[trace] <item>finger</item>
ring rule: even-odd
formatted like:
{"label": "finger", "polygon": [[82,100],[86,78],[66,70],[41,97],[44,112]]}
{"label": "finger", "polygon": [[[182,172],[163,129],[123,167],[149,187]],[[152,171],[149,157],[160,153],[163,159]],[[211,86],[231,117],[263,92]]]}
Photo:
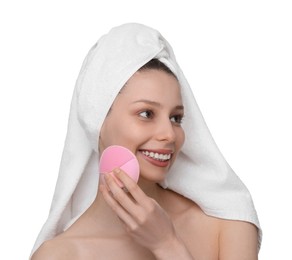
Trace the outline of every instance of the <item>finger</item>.
{"label": "finger", "polygon": [[125,193],[123,189],[118,185],[114,177],[109,174],[106,174],[105,177],[106,184],[107,184],[112,194],[113,199],[115,199],[129,214],[133,216],[134,215],[138,212],[140,211],[140,210],[136,203],[129,197],[127,193]]}
{"label": "finger", "polygon": [[143,205],[147,197],[146,194],[145,194],[134,180],[128,176],[125,172],[118,168],[117,167],[114,171],[115,176],[123,183],[126,189],[131,195],[138,204]]}
{"label": "finger", "polygon": [[129,227],[135,225],[135,223],[133,219],[125,209],[115,200],[111,194],[111,193],[104,185],[100,185],[100,190],[102,194],[105,201],[109,206],[117,215],[117,216],[126,227]]}

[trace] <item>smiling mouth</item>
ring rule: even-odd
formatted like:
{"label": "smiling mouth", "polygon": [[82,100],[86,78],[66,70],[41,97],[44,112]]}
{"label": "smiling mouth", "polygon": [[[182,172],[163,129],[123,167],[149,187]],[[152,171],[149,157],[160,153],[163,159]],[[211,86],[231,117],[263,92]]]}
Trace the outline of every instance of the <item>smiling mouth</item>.
{"label": "smiling mouth", "polygon": [[150,158],[158,161],[163,162],[169,161],[172,156],[172,154],[170,153],[161,153],[149,151],[142,151],[142,153],[146,156]]}

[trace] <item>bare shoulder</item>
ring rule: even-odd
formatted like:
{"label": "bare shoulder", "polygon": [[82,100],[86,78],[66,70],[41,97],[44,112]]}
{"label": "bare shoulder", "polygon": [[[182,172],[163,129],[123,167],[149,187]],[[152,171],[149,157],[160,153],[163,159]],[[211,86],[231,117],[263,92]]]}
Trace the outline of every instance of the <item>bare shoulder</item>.
{"label": "bare shoulder", "polygon": [[225,259],[247,259],[254,260],[258,259],[258,230],[256,226],[248,222],[232,220],[220,220],[220,237],[219,241],[220,247],[220,258]]}
{"label": "bare shoulder", "polygon": [[[240,260],[254,260],[258,259],[258,229],[252,224],[247,222],[223,219],[207,215],[195,202],[176,194],[170,194],[170,208],[167,208],[171,216],[173,216],[174,223],[179,234],[190,251],[200,259],[201,257],[207,259],[218,259],[231,260],[235,259]],[[175,212],[173,208],[177,209]],[[198,241],[195,244],[194,241]]]}
{"label": "bare shoulder", "polygon": [[50,260],[69,259],[75,259],[76,255],[76,247],[75,247],[73,242],[69,239],[60,238],[56,237],[56,238],[44,242],[36,251],[32,256],[31,260]]}
{"label": "bare shoulder", "polygon": [[[214,225],[218,225],[219,221],[218,219],[207,215],[204,212],[200,207],[200,206],[193,201],[177,193],[168,190],[167,199],[168,204],[165,208],[168,213],[174,213],[179,215],[183,217],[183,218],[187,218],[192,222],[196,223],[201,226],[203,222],[209,223],[207,224],[213,223]],[[214,226],[212,228],[214,231]]]}
{"label": "bare shoulder", "polygon": [[198,211],[200,209],[199,208],[196,203],[181,195],[171,190],[167,190],[169,189],[165,190],[163,194],[165,198],[164,201],[166,202],[168,202],[163,205],[162,205],[165,209],[167,211],[171,213],[183,213],[187,211],[194,210]]}

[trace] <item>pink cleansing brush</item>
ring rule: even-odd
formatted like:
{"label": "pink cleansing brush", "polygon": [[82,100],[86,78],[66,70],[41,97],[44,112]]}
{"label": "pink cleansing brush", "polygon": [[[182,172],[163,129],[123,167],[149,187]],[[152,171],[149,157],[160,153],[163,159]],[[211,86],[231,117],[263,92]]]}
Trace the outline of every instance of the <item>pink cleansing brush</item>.
{"label": "pink cleansing brush", "polygon": [[[140,171],[139,166],[139,164],[136,157],[131,151],[124,147],[122,146],[114,145],[106,148],[103,152],[100,158],[100,163],[99,167],[100,173],[104,174],[107,173],[111,173],[115,168],[119,168],[126,172],[137,184],[138,180]],[[120,187],[123,187],[123,184],[115,178]],[[113,173],[112,176],[114,177]]]}

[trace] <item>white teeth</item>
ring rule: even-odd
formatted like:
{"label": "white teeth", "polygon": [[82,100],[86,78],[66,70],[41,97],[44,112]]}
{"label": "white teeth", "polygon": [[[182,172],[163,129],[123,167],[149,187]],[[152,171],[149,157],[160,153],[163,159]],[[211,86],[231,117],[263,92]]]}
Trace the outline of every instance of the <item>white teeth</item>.
{"label": "white teeth", "polygon": [[148,157],[158,160],[163,161],[169,160],[171,158],[171,154],[161,154],[147,151],[143,151],[143,154],[147,156]]}

